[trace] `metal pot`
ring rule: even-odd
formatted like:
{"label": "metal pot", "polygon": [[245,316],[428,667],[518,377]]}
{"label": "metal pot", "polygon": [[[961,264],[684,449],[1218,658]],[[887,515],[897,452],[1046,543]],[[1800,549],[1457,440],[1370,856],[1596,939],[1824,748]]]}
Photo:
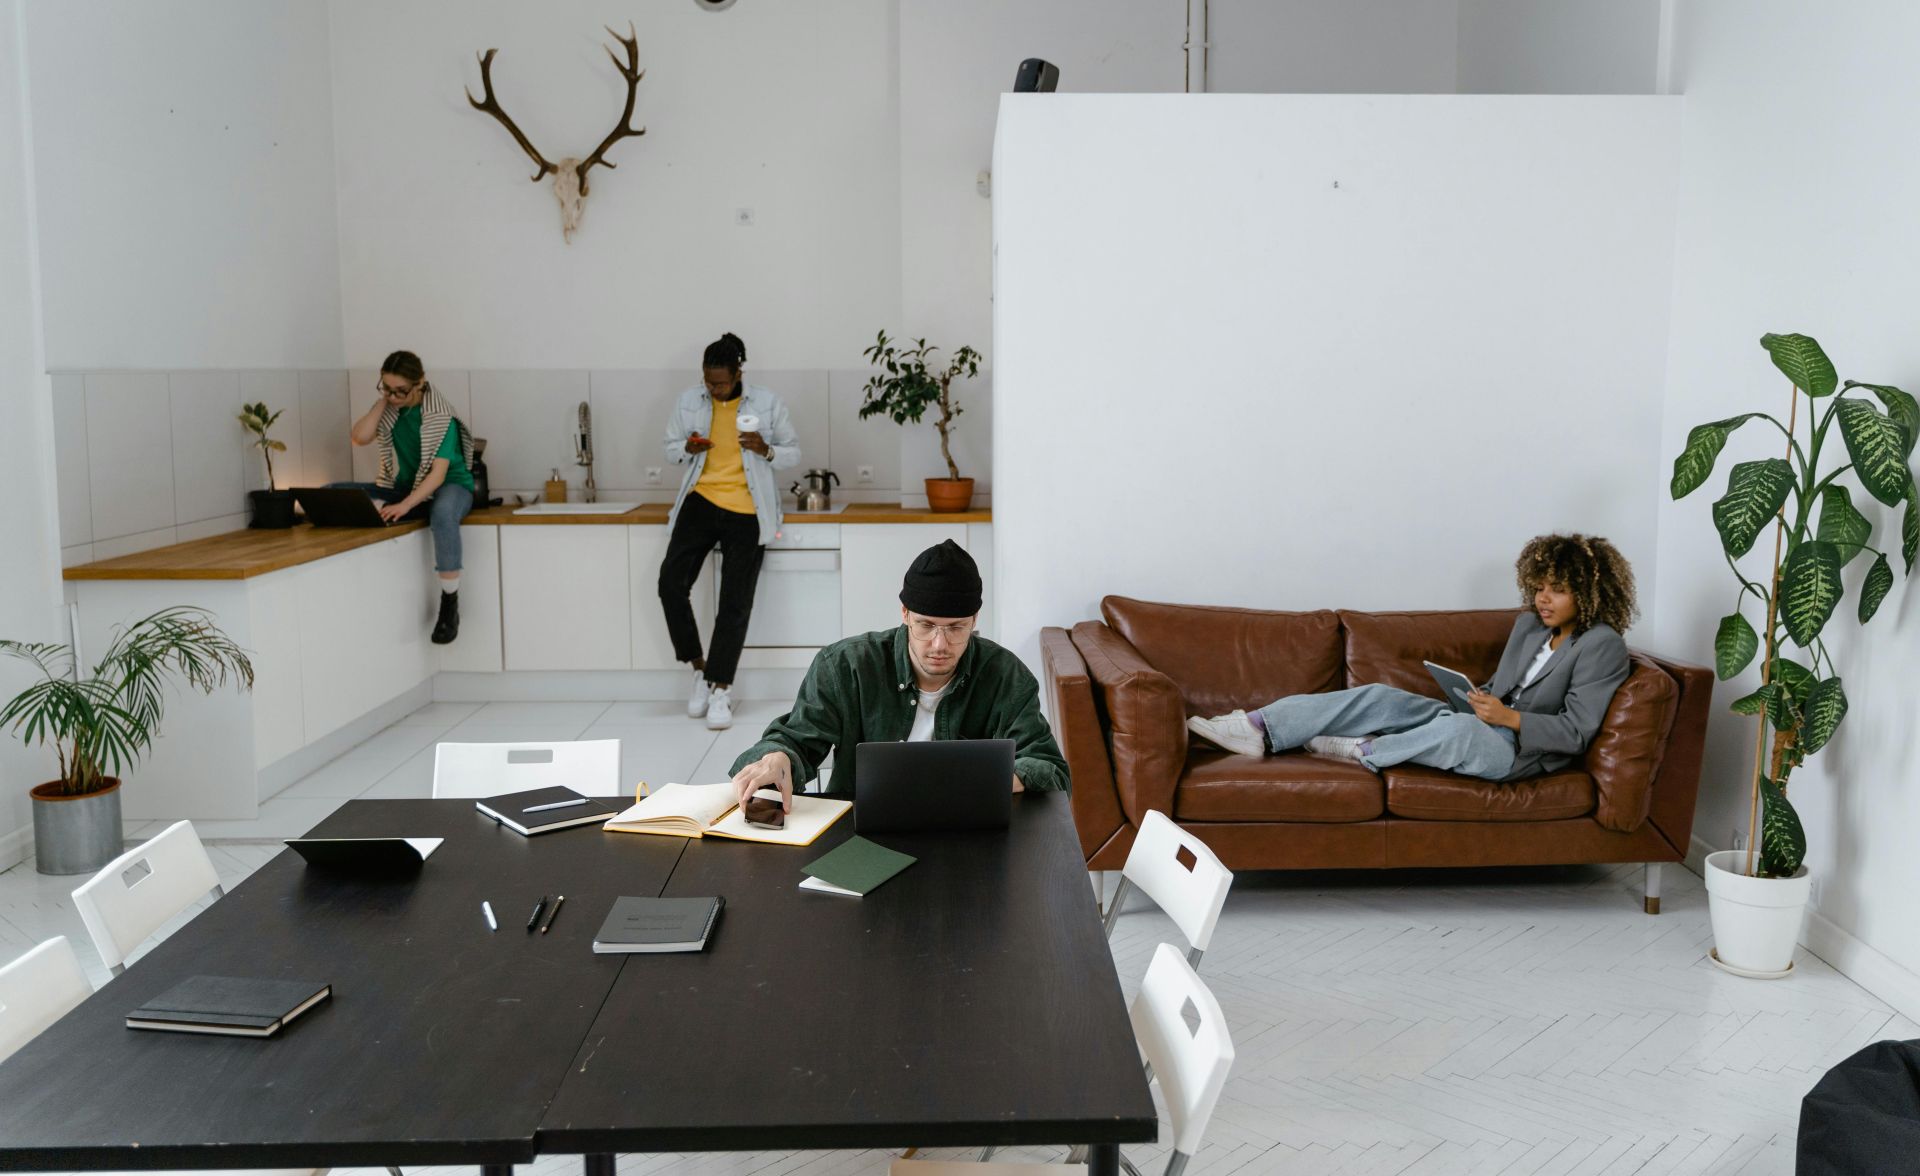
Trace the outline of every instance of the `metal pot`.
{"label": "metal pot", "polygon": [[800,482],[793,483],[790,489],[796,496],[797,511],[804,513],[830,511],[831,485],[839,482],[837,474],[830,470],[817,468],[806,471],[803,479],[807,484],[805,489],[801,488]]}
{"label": "metal pot", "polygon": [[119,779],[108,778],[108,787],[78,796],[59,793],[60,782],[44,783],[31,789],[36,863],[41,874],[64,875],[92,873],[124,852]]}

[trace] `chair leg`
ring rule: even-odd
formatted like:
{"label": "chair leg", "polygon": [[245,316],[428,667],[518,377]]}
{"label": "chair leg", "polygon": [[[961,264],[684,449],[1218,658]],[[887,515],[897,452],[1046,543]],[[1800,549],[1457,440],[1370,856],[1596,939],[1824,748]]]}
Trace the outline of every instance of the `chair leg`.
{"label": "chair leg", "polygon": [[403,1176],[402,1170],[396,1166],[387,1166],[386,1170],[389,1176]]}
{"label": "chair leg", "polygon": [[1069,1150],[1066,1163],[1078,1165],[1087,1163],[1088,1145],[1073,1145]]}
{"label": "chair leg", "polygon": [[1109,903],[1104,922],[1103,931],[1106,936],[1110,938],[1118,915],[1130,885],[1129,881],[1123,874]]}
{"label": "chair leg", "polygon": [[982,1149],[978,1162],[985,1162],[990,1161],[997,1150],[997,1145],[988,1145]]}
{"label": "chair leg", "polygon": [[1644,909],[1647,915],[1656,915],[1660,913],[1661,905],[1661,875],[1662,863],[1652,862],[1645,865],[1645,886]]}

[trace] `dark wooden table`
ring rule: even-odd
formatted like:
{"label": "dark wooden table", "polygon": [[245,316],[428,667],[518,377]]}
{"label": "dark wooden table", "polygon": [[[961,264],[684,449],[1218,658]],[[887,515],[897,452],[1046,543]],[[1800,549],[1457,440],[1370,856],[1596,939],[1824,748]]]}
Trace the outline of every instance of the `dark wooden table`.
{"label": "dark wooden table", "polygon": [[[1009,834],[879,838],[921,861],[865,900],[798,891],[799,866],[851,834],[847,821],[807,849],[579,831],[523,839],[476,814],[468,801],[352,801],[314,831],[319,836],[403,835],[447,838],[414,881],[331,879],[283,852],[0,1067],[0,1170],[479,1164],[495,1169],[548,1153],[587,1154],[589,1170],[611,1172],[613,1151],[1091,1142],[1096,1172],[1116,1167],[1118,1142],[1154,1139],[1157,1125],[1063,795],[1020,797]],[[334,984],[335,996],[270,1041],[136,1032],[123,1027],[126,1010],[195,973],[312,978]],[[705,954],[595,956],[589,943],[615,896],[724,894],[728,907]],[[524,919],[543,892],[568,895],[550,935],[527,935]],[[502,927],[489,933],[478,907],[489,898]]]}

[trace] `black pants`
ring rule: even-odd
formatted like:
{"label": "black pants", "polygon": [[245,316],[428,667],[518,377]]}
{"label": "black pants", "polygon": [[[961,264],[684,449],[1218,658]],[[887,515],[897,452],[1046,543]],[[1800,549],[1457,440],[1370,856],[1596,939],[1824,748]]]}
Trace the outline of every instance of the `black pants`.
{"label": "black pants", "polygon": [[708,682],[731,685],[749,624],[757,581],[764,555],[757,516],[724,510],[698,494],[689,492],[682,502],[659,573],[658,590],[677,661],[691,662],[702,657],[700,640],[689,594],[708,554],[718,545],[722,556],[720,590],[711,647],[706,654],[705,675]]}

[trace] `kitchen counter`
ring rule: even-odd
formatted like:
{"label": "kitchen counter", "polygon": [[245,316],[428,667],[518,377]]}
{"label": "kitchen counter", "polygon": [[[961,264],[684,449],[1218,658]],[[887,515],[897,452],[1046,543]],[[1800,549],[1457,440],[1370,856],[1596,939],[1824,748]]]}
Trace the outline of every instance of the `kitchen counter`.
{"label": "kitchen counter", "polygon": [[[956,513],[941,513],[889,504],[850,504],[842,509],[826,513],[806,513],[790,510],[783,516],[786,523],[905,524],[934,523],[991,523],[991,511],[985,508]],[[502,506],[472,511],[464,521],[464,525],[665,525],[670,508],[668,504],[645,504],[625,514],[537,515],[515,515],[515,507]]]}

